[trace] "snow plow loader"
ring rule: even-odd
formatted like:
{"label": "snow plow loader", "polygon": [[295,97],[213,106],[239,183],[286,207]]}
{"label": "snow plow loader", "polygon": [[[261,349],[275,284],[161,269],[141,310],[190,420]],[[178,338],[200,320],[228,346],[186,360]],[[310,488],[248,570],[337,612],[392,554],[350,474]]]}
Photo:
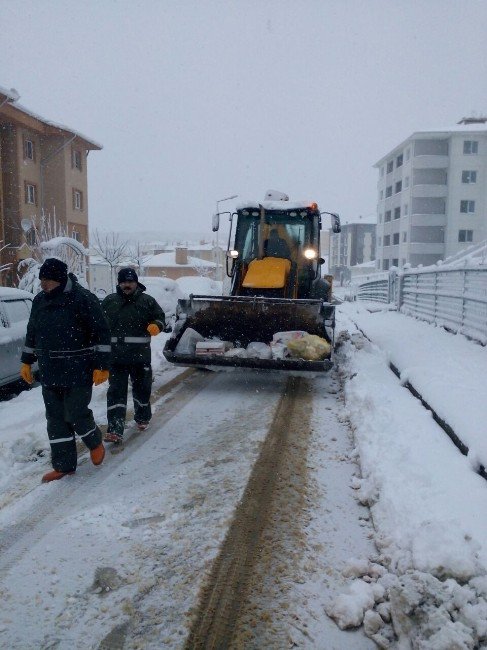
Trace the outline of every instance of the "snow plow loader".
{"label": "snow plow loader", "polygon": [[335,308],[331,301],[331,277],[321,275],[320,236],[322,213],[332,217],[332,232],[340,232],[340,220],[337,214],[320,212],[315,202],[290,202],[285,194],[269,191],[262,203],[249,202],[238,206],[236,213],[214,214],[213,231],[218,231],[221,214],[230,214],[230,227],[226,259],[226,271],[230,281],[230,295],[215,296],[195,295],[179,301],[173,333],[163,349],[166,359],[175,364],[208,368],[233,367],[320,372],[329,370],[333,365]]}

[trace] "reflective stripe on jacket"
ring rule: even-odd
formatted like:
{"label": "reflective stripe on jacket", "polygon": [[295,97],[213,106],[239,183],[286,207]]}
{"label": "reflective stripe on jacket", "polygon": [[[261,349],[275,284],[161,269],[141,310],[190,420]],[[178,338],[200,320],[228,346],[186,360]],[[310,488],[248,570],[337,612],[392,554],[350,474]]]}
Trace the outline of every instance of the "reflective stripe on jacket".
{"label": "reflective stripe on jacket", "polygon": [[165,316],[163,310],[153,297],[145,293],[145,286],[139,282],[135,292],[131,295],[125,295],[118,286],[117,292],[109,295],[102,301],[102,307],[111,330],[112,358],[113,363],[129,365],[135,363],[150,364],[151,360],[150,339],[147,330],[148,324],[155,323],[162,332],[165,327]]}
{"label": "reflective stripe on jacket", "polygon": [[94,369],[107,369],[109,365],[111,347],[109,329],[98,299],[89,291],[81,286],[73,274],[69,274],[66,285],[59,287],[48,293],[42,291],[35,296],[28,324],[25,345],[21,358],[21,362],[31,364],[38,359],[42,385],[50,386],[73,387],[77,385],[87,385],[92,383],[92,374]]}

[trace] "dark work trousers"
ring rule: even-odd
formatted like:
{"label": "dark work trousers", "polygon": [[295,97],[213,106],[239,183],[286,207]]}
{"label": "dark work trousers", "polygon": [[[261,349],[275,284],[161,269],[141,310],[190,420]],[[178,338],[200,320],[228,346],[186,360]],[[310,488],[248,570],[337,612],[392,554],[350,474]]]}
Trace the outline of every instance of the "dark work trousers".
{"label": "dark work trousers", "polygon": [[134,364],[128,365],[112,364],[110,368],[109,385],[107,396],[107,416],[108,424],[107,431],[123,435],[125,424],[127,405],[128,379],[129,375],[132,383],[132,391],[134,406],[134,418],[136,422],[149,422],[151,418],[150,396],[152,385],[152,370],[150,364]]}
{"label": "dark work trousers", "polygon": [[75,433],[79,436],[90,450],[96,448],[102,441],[101,431],[95,423],[92,412],[89,406],[92,394],[92,385],[86,385],[69,388],[63,387],[49,387],[42,385],[42,392],[46,410],[47,430],[51,448],[52,465],[54,469],[63,472],[70,472],[76,470],[77,464],[77,454],[75,438]]}

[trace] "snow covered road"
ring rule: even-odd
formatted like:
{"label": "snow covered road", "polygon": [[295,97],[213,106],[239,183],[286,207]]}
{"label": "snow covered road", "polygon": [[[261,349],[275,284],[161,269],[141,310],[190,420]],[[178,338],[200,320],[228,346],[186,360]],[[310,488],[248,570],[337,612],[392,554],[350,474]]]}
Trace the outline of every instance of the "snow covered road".
{"label": "snow covered road", "polygon": [[[337,314],[338,347],[336,371],[314,378],[300,379],[297,399],[287,415],[279,415],[288,378],[278,373],[246,372],[186,373],[162,363],[156,373],[157,398],[153,426],[145,434],[133,435],[123,451],[96,468],[83,458],[77,475],[49,485],[38,484],[49,459],[41,454],[47,443],[40,390],[35,389],[1,405],[0,506],[1,582],[0,647],[29,648],[128,648],[187,648],[205,614],[205,594],[215,586],[215,568],[225,560],[227,531],[245,531],[238,509],[248,503],[253,473],[261,460],[269,431],[284,430],[289,444],[281,447],[273,500],[258,501],[263,527],[232,622],[232,648],[302,648],[308,650],[390,648],[435,650],[487,648],[487,525],[482,514],[487,506],[487,483],[474,472],[478,458],[482,458],[485,399],[485,349],[397,313],[370,313],[361,305],[342,305]],[[392,360],[445,418],[467,439],[473,452],[465,459],[388,366]],[[99,386],[92,403],[98,421],[103,421],[105,391]],[[450,377],[460,374],[461,381],[454,391]],[[468,405],[462,417],[459,400]],[[355,323],[373,340],[366,340]]]}
{"label": "snow covered road", "polygon": [[[2,557],[0,640],[5,647],[46,648],[79,648],[112,647],[140,648],[183,647],[197,606],[200,589],[218,552],[273,419],[288,377],[274,373],[196,373],[185,379],[157,403],[153,426],[146,434],[134,434],[122,453],[110,455],[99,469],[83,461],[76,475],[52,484],[41,485],[6,504],[0,514]],[[264,599],[259,586],[257,618],[266,622],[264,636],[279,626],[279,639],[297,634],[305,645],[326,633],[356,639],[351,647],[371,647],[363,635],[341,632],[324,614],[325,603],[343,580],[327,584],[335,571],[336,558],[347,559],[356,547],[362,551],[371,545],[349,486],[355,464],[347,459],[345,448],[350,445],[346,427],[338,421],[337,383],[327,376],[311,384],[310,412],[295,429],[324,455],[329,443],[339,458],[333,484],[341,477],[341,499],[321,502],[318,511],[304,484],[299,492],[304,512],[289,511],[273,521],[294,521],[301,548],[284,543],[280,551],[265,554],[267,566],[292,564],[294,579],[279,571],[286,584],[287,609],[279,606],[273,579]],[[316,478],[326,460],[307,460],[307,444],[301,442],[302,466],[316,495],[326,487]],[[322,516],[331,528],[335,542],[325,541],[332,555],[317,551],[324,546]],[[321,439],[322,419],[327,419],[328,444]],[[256,612],[252,587],[247,611]],[[285,498],[275,512],[296,502]],[[295,491],[292,484],[281,490],[282,495]],[[301,516],[309,531],[301,532]],[[330,647],[343,648],[343,640]],[[337,524],[343,520],[349,523],[344,528]],[[304,423],[313,421],[312,431]]]}

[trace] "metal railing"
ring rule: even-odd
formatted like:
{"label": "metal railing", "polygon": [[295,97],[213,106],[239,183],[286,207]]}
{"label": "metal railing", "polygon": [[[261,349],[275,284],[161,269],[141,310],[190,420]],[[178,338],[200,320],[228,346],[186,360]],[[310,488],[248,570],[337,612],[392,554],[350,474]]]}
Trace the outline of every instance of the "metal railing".
{"label": "metal railing", "polygon": [[487,344],[487,266],[469,268],[418,269],[403,271],[391,270],[385,277],[382,273],[362,279],[358,277],[355,282],[355,296],[359,300],[393,303],[403,313],[442,327],[456,333],[460,333],[485,345]]}

